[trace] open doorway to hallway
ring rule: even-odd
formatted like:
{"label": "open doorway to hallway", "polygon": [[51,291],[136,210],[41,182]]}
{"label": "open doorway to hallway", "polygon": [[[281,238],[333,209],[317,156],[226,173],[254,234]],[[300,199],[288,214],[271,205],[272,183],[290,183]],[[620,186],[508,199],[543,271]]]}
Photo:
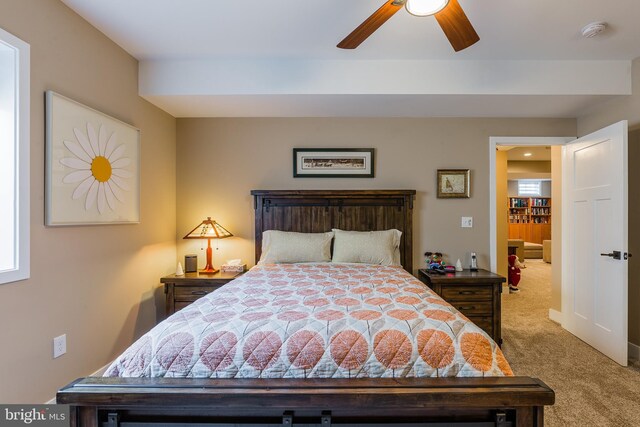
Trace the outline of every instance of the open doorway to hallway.
{"label": "open doorway to hallway", "polygon": [[[491,231],[492,249],[492,269],[505,277],[508,276],[508,258],[510,252],[516,254],[525,265],[534,261],[543,263],[543,257],[548,261],[540,267],[549,269],[550,284],[548,314],[549,318],[561,323],[562,265],[561,261],[562,249],[562,147],[573,138],[533,137],[491,137],[491,175],[492,179],[491,190],[492,227]],[[526,274],[526,267],[520,273]]]}
{"label": "open doorway to hallway", "polygon": [[[544,275],[551,279],[552,247],[552,222],[559,219],[554,214],[552,191],[553,186],[552,173],[552,153],[551,146],[500,146],[498,150],[506,152],[507,224],[507,244],[509,293],[518,293],[522,288],[519,283],[522,276],[528,275],[527,265],[535,264],[537,270],[547,270]],[[499,244],[504,246],[504,234],[501,234]],[[504,189],[505,182],[501,182],[497,185]],[[505,179],[505,174],[502,170],[501,179]],[[544,284],[550,287],[550,279]],[[500,162],[500,167],[504,167],[504,162]]]}

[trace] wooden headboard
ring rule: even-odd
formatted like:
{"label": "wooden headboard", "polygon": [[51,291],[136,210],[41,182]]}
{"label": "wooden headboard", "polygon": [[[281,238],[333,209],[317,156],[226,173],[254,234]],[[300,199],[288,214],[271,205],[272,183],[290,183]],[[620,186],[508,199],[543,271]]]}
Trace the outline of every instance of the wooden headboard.
{"label": "wooden headboard", "polygon": [[262,245],[262,231],[275,230],[311,233],[329,231],[333,228],[351,231],[374,231],[394,228],[403,232],[400,247],[402,265],[408,272],[413,273],[412,258],[412,221],[414,190],[253,190],[255,214],[255,258],[257,263],[260,258]]}

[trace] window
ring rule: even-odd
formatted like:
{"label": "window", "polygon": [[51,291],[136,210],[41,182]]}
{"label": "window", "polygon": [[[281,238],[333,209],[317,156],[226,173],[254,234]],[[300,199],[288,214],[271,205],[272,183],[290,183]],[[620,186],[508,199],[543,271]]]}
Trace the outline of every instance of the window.
{"label": "window", "polygon": [[0,201],[0,275],[0,284],[29,278],[29,224],[30,220],[29,201],[29,68],[30,55],[29,45],[0,28]]}
{"label": "window", "polygon": [[518,196],[541,196],[541,180],[518,180]]}

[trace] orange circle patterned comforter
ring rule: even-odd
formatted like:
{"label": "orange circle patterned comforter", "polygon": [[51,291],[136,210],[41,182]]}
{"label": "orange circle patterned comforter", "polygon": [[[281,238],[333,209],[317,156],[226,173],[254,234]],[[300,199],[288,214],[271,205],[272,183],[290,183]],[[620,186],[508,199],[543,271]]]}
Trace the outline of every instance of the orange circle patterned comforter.
{"label": "orange circle patterned comforter", "polygon": [[397,377],[465,377],[514,375],[499,347],[488,335],[414,277],[399,267],[386,267],[362,264],[325,264],[285,264],[256,266],[244,275],[171,316],[142,337],[113,362],[104,376],[138,377],[228,378],[354,378]]}

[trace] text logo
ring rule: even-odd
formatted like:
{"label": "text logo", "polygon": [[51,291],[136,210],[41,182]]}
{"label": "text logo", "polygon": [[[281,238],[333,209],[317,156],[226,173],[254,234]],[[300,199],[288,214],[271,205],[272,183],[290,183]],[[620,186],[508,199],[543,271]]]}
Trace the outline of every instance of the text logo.
{"label": "text logo", "polygon": [[32,426],[35,427],[67,427],[70,425],[69,420],[69,405],[0,405],[0,427]]}

